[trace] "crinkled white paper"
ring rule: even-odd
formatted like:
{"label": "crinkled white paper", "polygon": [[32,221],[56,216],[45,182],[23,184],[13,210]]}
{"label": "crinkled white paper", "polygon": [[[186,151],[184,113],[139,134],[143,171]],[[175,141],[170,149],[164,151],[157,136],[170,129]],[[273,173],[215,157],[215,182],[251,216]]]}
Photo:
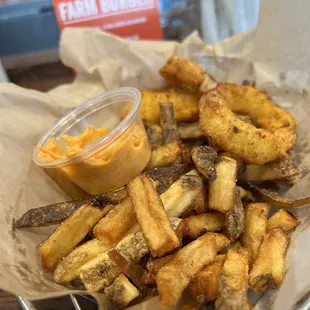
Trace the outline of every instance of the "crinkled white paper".
{"label": "crinkled white paper", "polygon": [[[0,227],[1,238],[0,247],[0,288],[29,299],[47,298],[69,293],[69,290],[52,282],[51,275],[42,273],[40,259],[35,250],[36,245],[46,238],[55,227],[13,230],[13,219],[19,217],[28,209],[64,200],[68,198],[46,174],[32,162],[32,152],[38,140],[59,118],[84,101],[105,91],[124,86],[133,86],[141,89],[147,87],[158,87],[164,84],[158,73],[158,69],[174,54],[185,56],[199,63],[218,80],[240,82],[245,79],[255,81],[257,86],[265,89],[273,96],[274,100],[291,111],[297,120],[297,141],[294,153],[295,160],[303,169],[303,179],[286,193],[290,197],[299,197],[308,196],[310,192],[310,163],[308,137],[310,130],[310,104],[308,96],[310,64],[309,41],[310,18],[309,20],[310,3],[302,0],[291,1],[287,0],[262,0],[259,25],[257,29],[236,36],[214,46],[206,46],[195,33],[188,38],[181,44],[170,42],[138,42],[126,41],[93,29],[66,29],[63,33],[60,46],[60,54],[63,62],[77,72],[77,78],[74,83],[61,86],[47,93],[23,89],[12,84],[0,84],[0,176],[1,180],[0,203],[1,208]],[[288,271],[284,282],[279,290],[268,294],[256,305],[257,309],[267,309],[271,307],[277,310],[290,309],[292,305],[310,289],[310,231],[309,227],[310,211],[307,207],[297,211],[303,222],[293,235],[288,255]],[[159,307],[155,299],[134,309],[154,309]]]}

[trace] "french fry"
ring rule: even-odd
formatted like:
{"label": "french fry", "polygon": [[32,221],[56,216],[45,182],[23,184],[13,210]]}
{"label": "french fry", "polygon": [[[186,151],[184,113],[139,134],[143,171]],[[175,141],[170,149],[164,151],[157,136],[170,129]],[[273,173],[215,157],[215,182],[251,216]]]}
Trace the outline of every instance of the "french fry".
{"label": "french fry", "polygon": [[156,275],[160,268],[164,266],[173,256],[174,255],[170,255],[157,259],[150,259],[146,265],[147,271],[146,270],[143,276],[142,281],[145,284],[151,284],[156,283]]}
{"label": "french fry", "polygon": [[269,233],[264,236],[261,244],[258,251],[257,256],[253,264],[249,277],[249,284],[251,288],[257,291],[264,292],[268,290],[273,289],[279,286],[282,282],[284,278],[285,272],[285,256],[289,241],[289,238],[286,231],[281,228],[273,228]]}
{"label": "french fry", "polygon": [[[141,99],[140,114],[143,120],[149,123],[154,123],[159,124],[160,120],[160,115],[159,102],[171,102],[173,105],[175,117],[178,122],[191,122],[199,120],[199,113],[198,109],[199,97],[194,94],[189,93],[179,88],[172,88],[158,89],[147,89],[141,90]],[[124,107],[122,111],[122,119],[130,112],[132,105],[130,103]]]}
{"label": "french fry", "polygon": [[217,251],[217,247],[214,235],[210,235],[207,233],[184,247],[177,252],[173,256],[158,272],[156,276],[156,281],[160,299],[160,303],[162,307],[168,307],[176,305],[181,297],[183,291],[187,286],[192,278],[206,265],[214,261]]}
{"label": "french fry", "polygon": [[182,215],[193,202],[197,196],[203,188],[203,182],[199,174],[196,170],[193,170],[182,176],[179,180],[172,184],[170,188],[160,196],[161,199],[164,205],[164,207],[169,217],[178,217]]}
{"label": "french fry", "polygon": [[216,168],[217,178],[213,182],[209,182],[209,208],[223,213],[227,213],[233,210],[235,202],[235,194],[236,180],[237,164],[235,160],[228,157],[223,156],[215,166]]}
{"label": "french fry", "polygon": [[37,251],[40,253],[42,260],[42,269],[45,271],[52,271],[56,267],[60,260],[62,258],[69,254],[74,248],[87,234],[102,217],[106,215],[110,208],[108,208],[86,204],[78,209],[58,227],[50,237],[37,247]]}
{"label": "french fry", "polygon": [[249,305],[247,296],[248,284],[248,251],[244,248],[236,248],[234,249],[229,249],[227,253],[225,262],[222,269],[219,279],[218,286],[218,297],[215,302],[215,309],[221,310],[225,310],[229,309],[234,310],[239,310],[248,309]]}
{"label": "french fry", "polygon": [[199,235],[208,231],[219,231],[225,228],[225,218],[223,214],[215,212],[208,212],[210,213],[206,213],[189,217],[184,220],[185,224],[184,231],[184,235],[194,239],[195,238],[199,236]]}
{"label": "french fry", "polygon": [[269,206],[265,203],[253,203],[246,206],[245,211],[245,230],[243,236],[243,242],[244,246],[248,249],[249,259],[249,265],[251,266],[257,255],[259,247],[261,243],[262,239],[266,233],[267,227],[267,221],[269,210]]}
{"label": "french fry", "polygon": [[222,268],[226,258],[226,255],[221,254],[217,255],[213,263],[209,264],[196,274],[196,275],[192,280],[189,285],[189,289],[193,298],[201,303],[211,302],[217,299],[218,293],[218,279],[222,270]]}
{"label": "french fry", "polygon": [[292,213],[285,210],[280,209],[280,210],[270,217],[267,222],[267,232],[270,232],[272,229],[277,228],[282,228],[288,232],[295,229],[300,223]]}
{"label": "french fry", "polygon": [[81,267],[89,261],[94,258],[100,254],[107,252],[111,247],[102,242],[96,239],[93,239],[81,245],[76,248],[68,255],[62,259],[60,261],[53,273],[53,277],[56,283],[66,283],[71,281],[78,277],[80,272]]}
{"label": "french fry", "polygon": [[161,75],[166,81],[172,85],[176,85],[181,87],[193,93],[199,93],[199,89],[204,79],[204,72],[202,68],[185,58],[177,56],[171,56],[168,61],[160,70]]}
{"label": "french fry", "polygon": [[217,178],[217,174],[215,166],[215,162],[217,158],[217,154],[216,152],[212,147],[208,146],[197,146],[192,149],[191,154],[192,154],[192,158],[198,171],[202,174],[211,182],[212,182]]}
{"label": "french fry", "polygon": [[147,169],[153,169],[155,168],[167,166],[173,164],[178,158],[180,154],[181,156],[182,150],[182,149],[181,145],[179,141],[175,141],[168,144],[159,146],[153,149],[151,156],[151,158],[147,166]]}
{"label": "french fry", "polygon": [[105,217],[100,220],[94,228],[93,231],[96,238],[106,244],[111,246],[115,244],[123,238],[136,223],[136,217],[134,211],[134,207],[129,197],[128,199],[114,207]]}
{"label": "french fry", "polygon": [[277,193],[273,191],[267,189],[256,187],[252,187],[252,190],[257,193],[268,203],[273,206],[285,209],[296,208],[305,206],[310,204],[310,197],[303,198],[299,199],[291,199],[282,197]]}
{"label": "french fry", "polygon": [[242,199],[244,199],[248,197],[250,193],[242,187],[241,186],[237,186],[238,191],[239,190],[241,200]]}
{"label": "french fry", "polygon": [[132,284],[124,274],[120,274],[109,287],[105,288],[104,292],[110,301],[116,306],[120,308],[122,308],[129,304],[132,301],[137,298],[140,294],[139,290]]}
{"label": "french fry", "polygon": [[225,219],[226,233],[228,237],[231,241],[235,241],[236,240],[240,237],[243,232],[245,224],[245,218],[243,205],[240,196],[239,190],[240,189],[236,188],[235,200],[235,204],[233,210],[230,212],[225,214]]}
{"label": "french fry", "polygon": [[291,158],[287,155],[272,162],[262,165],[258,165],[250,164],[246,165],[246,168],[244,172],[240,177],[240,180],[251,181],[256,181],[279,180],[285,180],[293,176],[300,175],[301,169],[296,167],[293,162]]}
{"label": "french fry", "polygon": [[166,213],[162,202],[152,183],[151,179],[144,175],[140,175],[129,182],[128,187],[129,194],[133,204],[137,220],[146,239],[151,253],[153,257],[160,257],[178,247],[180,244],[178,237],[172,228],[168,217]]}
{"label": "french fry", "polygon": [[153,148],[154,147],[161,145],[163,141],[162,132],[162,127],[156,124],[145,124],[145,128],[148,138],[149,142]]}
{"label": "french fry", "polygon": [[163,144],[168,144],[175,141],[178,141],[178,137],[177,124],[176,120],[174,116],[174,112],[172,103],[162,103],[161,101],[160,106],[160,122],[162,129],[163,140]]}
{"label": "french fry", "polygon": [[[114,280],[122,271],[120,267],[111,259],[108,252],[99,255],[82,266],[80,270],[80,277],[87,290],[92,291],[98,291],[110,285]],[[119,242],[115,248],[129,263],[135,261],[139,261],[144,255],[148,253],[148,248],[142,232],[134,232],[129,234]]]}
{"label": "french fry", "polygon": [[152,178],[152,180],[156,182],[158,181],[159,183],[157,190],[158,193],[161,194],[168,190],[171,185],[176,181],[183,175],[190,171],[190,165],[182,164],[174,164],[176,165],[165,167],[157,168],[145,171],[144,174],[147,175]]}
{"label": "french fry", "polygon": [[202,138],[206,138],[205,134],[203,132],[200,127],[199,122],[196,122],[192,123],[182,123],[178,124],[178,129],[177,127],[179,139],[184,140],[198,139]]}
{"label": "french fry", "polygon": [[200,190],[200,191],[190,206],[182,215],[183,218],[186,218],[193,214],[201,214],[206,212],[207,210],[207,196],[206,191],[204,188]]}
{"label": "french fry", "polygon": [[[193,170],[182,176],[179,180],[172,184],[170,188],[164,193],[161,196],[167,214],[171,217],[178,217],[188,208],[199,192],[203,185],[200,176],[196,170]],[[121,273],[121,269],[113,262],[107,253],[99,255],[81,267],[80,272],[80,278],[88,290],[93,291],[98,291],[110,285],[117,276]],[[133,232],[129,234],[119,242],[115,248],[130,262],[139,260],[149,251],[145,240],[141,231],[140,232],[136,232],[140,227],[136,225],[133,229]],[[217,238],[222,245],[225,246],[225,236],[223,240],[222,237]],[[170,223],[174,225],[175,220]]]}

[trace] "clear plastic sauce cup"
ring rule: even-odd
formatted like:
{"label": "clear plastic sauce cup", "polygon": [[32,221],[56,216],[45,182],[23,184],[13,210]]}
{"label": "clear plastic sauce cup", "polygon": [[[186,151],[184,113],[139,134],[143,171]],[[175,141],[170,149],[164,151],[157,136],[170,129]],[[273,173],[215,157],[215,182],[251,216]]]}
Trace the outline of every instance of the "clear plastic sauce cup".
{"label": "clear plastic sauce cup", "polygon": [[[39,142],[34,150],[33,157],[34,162],[39,166],[45,169],[60,169],[62,174],[89,194],[97,194],[116,189],[126,184],[143,170],[149,161],[151,156],[151,150],[142,120],[139,115],[139,110],[141,99],[140,92],[134,88],[125,87],[108,92],[90,100],[77,108],[61,119],[57,123]],[[37,157],[42,146],[43,148],[53,137],[59,145],[63,144],[62,135],[79,136],[91,125],[100,128],[108,128],[108,134],[101,139],[90,145],[72,157],[68,157],[51,161],[44,161]],[[124,106],[132,102],[132,108],[125,118],[121,121],[121,112]]]}

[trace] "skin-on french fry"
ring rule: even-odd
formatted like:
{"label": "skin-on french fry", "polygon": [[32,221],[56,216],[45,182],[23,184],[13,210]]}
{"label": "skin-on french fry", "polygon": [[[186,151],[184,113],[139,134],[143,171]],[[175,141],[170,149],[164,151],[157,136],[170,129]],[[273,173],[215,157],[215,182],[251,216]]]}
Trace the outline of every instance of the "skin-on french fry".
{"label": "skin-on french fry", "polygon": [[147,271],[146,270],[143,276],[142,281],[145,284],[151,284],[156,283],[156,275],[160,268],[164,266],[173,256],[174,255],[170,255],[157,259],[150,259],[146,265]]}
{"label": "skin-on french fry", "polygon": [[178,158],[180,154],[181,156],[182,150],[182,149],[181,145],[179,141],[175,141],[168,144],[159,146],[153,149],[151,156],[151,158],[147,166],[147,169],[153,169],[155,168],[167,166],[173,164]]}
{"label": "skin-on french fry", "polygon": [[251,181],[255,181],[278,180],[285,180],[290,177],[298,175],[301,173],[301,169],[296,167],[293,162],[291,158],[288,155],[269,163],[262,165],[256,165],[252,164],[246,165],[246,168],[244,172],[240,177],[240,180]]}
{"label": "skin-on french fry", "polygon": [[193,298],[198,301],[202,303],[209,302],[216,300],[218,293],[218,279],[222,269],[224,263],[226,258],[226,255],[221,254],[216,256],[214,262],[208,265],[198,272],[189,285],[189,289]]}
{"label": "skin-on french fry", "polygon": [[[141,91],[141,99],[140,114],[143,120],[150,123],[155,123],[159,124],[160,120],[160,115],[159,102],[170,102],[173,104],[175,117],[178,122],[190,122],[197,121],[199,117],[198,105],[199,101],[199,97],[194,94],[191,94],[179,88],[172,88],[160,89],[145,89]],[[122,118],[124,118],[128,113],[131,110],[132,104],[128,104],[123,108],[122,113]]]}
{"label": "skin-on french fry", "polygon": [[215,162],[217,158],[217,154],[216,152],[212,147],[208,146],[197,146],[193,148],[191,152],[192,158],[198,171],[202,174],[211,182],[213,182],[217,177],[216,169],[215,166]]}
{"label": "skin-on french fry", "polygon": [[204,138],[205,136],[203,132],[200,127],[199,122],[196,122],[192,123],[182,123],[178,124],[178,129],[177,127],[179,139],[183,140],[187,140]]}
{"label": "skin-on french fry", "polygon": [[273,289],[279,286],[282,282],[284,278],[285,274],[285,256],[289,241],[289,238],[287,233],[284,229],[280,228],[275,228],[265,235],[259,248],[257,256],[253,264],[249,277],[249,284],[251,288],[257,291],[264,292],[268,290]]}
{"label": "skin-on french fry", "polygon": [[218,297],[215,303],[215,309],[221,310],[225,310],[229,309],[234,310],[239,310],[248,309],[249,304],[248,303],[247,293],[248,285],[248,251],[244,248],[236,248],[234,249],[229,249],[227,253],[225,261],[219,278],[218,287]]}
{"label": "skin-on french fry", "polygon": [[108,214],[97,223],[93,230],[95,237],[106,244],[111,246],[115,244],[121,240],[129,231],[136,223],[136,217],[134,211],[134,205],[133,207],[130,197],[124,201],[113,208]]}
{"label": "skin-on french fry", "polygon": [[[110,285],[114,280],[122,271],[120,267],[110,258],[109,253],[104,253],[99,255],[81,267],[80,272],[80,277],[87,290],[92,291],[98,291]],[[129,234],[119,242],[115,248],[128,262],[139,261],[143,256],[149,252],[147,245],[142,232],[134,232]]]}
{"label": "skin-on french fry", "polygon": [[178,139],[177,123],[176,120],[174,116],[174,112],[172,103],[160,103],[160,124],[162,128],[163,142],[163,144],[168,144],[174,141],[177,141]]}
{"label": "skin-on french fry", "polygon": [[20,219],[15,222],[15,228],[30,227],[37,227],[50,225],[58,223],[66,219],[82,206],[86,204],[91,204],[100,205],[103,207],[105,207],[117,204],[123,200],[127,197],[127,190],[124,188],[122,188],[117,190],[103,194],[99,195],[91,196],[78,200],[56,203],[41,207],[28,210]]}
{"label": "skin-on french fry", "polygon": [[282,228],[288,232],[295,229],[300,223],[292,213],[285,210],[280,209],[279,211],[274,214],[268,219],[267,224],[267,232],[270,232],[272,229],[277,228]]}
{"label": "skin-on french fry", "polygon": [[173,255],[172,259],[167,262],[158,272],[156,276],[157,289],[159,293],[161,306],[166,307],[175,306],[181,297],[183,291],[187,286],[192,278],[206,265],[214,261],[215,257],[216,257],[217,247],[214,235],[205,234],[181,249]]}
{"label": "skin-on french fry", "polygon": [[162,132],[162,127],[156,124],[145,124],[145,128],[148,138],[149,142],[151,145],[153,147],[161,145],[163,141]]}
{"label": "skin-on french fry", "polygon": [[71,281],[79,276],[80,270],[83,265],[100,254],[107,252],[111,247],[102,242],[96,239],[93,239],[81,245],[76,248],[68,255],[61,260],[54,271],[53,276],[56,283],[66,283]]}
{"label": "skin-on french fry", "polygon": [[233,210],[235,202],[235,194],[236,180],[237,164],[235,160],[228,157],[220,157],[219,162],[215,165],[216,169],[217,177],[213,182],[209,182],[209,208],[223,213],[227,213]]}
{"label": "skin-on french fry", "polygon": [[233,210],[230,212],[225,214],[225,219],[226,233],[228,237],[231,241],[235,241],[236,240],[240,237],[243,232],[245,223],[245,218],[243,205],[240,196],[239,190],[240,189],[236,188],[235,203]]}
{"label": "skin-on french fry", "polygon": [[128,187],[129,194],[133,204],[137,220],[146,239],[151,253],[153,257],[160,257],[178,247],[180,244],[178,237],[172,228],[168,217],[166,213],[162,202],[152,183],[152,180],[148,177],[144,175],[140,175],[129,182]]}
{"label": "skin-on french fry", "polygon": [[139,291],[128,279],[124,274],[120,274],[109,287],[105,288],[104,292],[110,301],[116,306],[120,308],[122,308],[129,304],[132,301],[140,295]]}
{"label": "skin-on french fry", "polygon": [[62,258],[69,254],[75,247],[87,234],[102,217],[106,215],[109,209],[104,207],[86,204],[78,209],[61,225],[57,229],[50,237],[37,247],[37,251],[40,253],[42,260],[42,269],[45,271],[53,271],[60,260]]}
{"label": "skin-on french fry", "polygon": [[[203,186],[203,183],[201,178],[196,170],[193,170],[182,176],[179,180],[172,184],[170,188],[160,196],[163,202],[166,211],[169,217],[178,217],[189,207]],[[111,284],[116,277],[121,273],[121,269],[116,265],[106,253],[104,253],[93,259],[81,267],[80,274],[80,278],[88,290],[93,291],[98,291]],[[149,251],[145,240],[141,231],[136,233],[133,232],[124,238],[117,244],[116,249],[129,261],[133,260],[138,261]],[[224,239],[220,238],[216,238],[224,248],[227,238],[223,237]],[[133,231],[139,229],[139,226],[134,226]]]}
{"label": "skin-on french fry", "polygon": [[291,199],[282,197],[277,193],[273,191],[270,191],[270,190],[257,187],[252,187],[253,191],[257,193],[268,203],[273,206],[274,206],[285,209],[296,208],[305,206],[310,204],[310,197],[303,198],[299,199]]}
{"label": "skin-on french fry", "polygon": [[239,180],[239,176],[243,174],[245,170],[246,165],[245,164],[244,160],[242,159],[238,156],[234,154],[227,152],[222,151],[222,152],[219,153],[218,156],[223,156],[231,158],[235,160],[236,160],[237,164],[237,176]]}
{"label": "skin-on french fry", "polygon": [[223,214],[215,212],[208,212],[210,213],[206,213],[189,217],[184,220],[185,224],[184,231],[184,235],[194,239],[195,238],[199,236],[199,235],[208,231],[219,231],[225,228],[225,218]]}
{"label": "skin-on french fry", "polygon": [[249,259],[249,265],[251,266],[257,255],[259,247],[261,243],[262,239],[266,233],[267,227],[267,221],[269,210],[269,206],[265,203],[253,203],[246,206],[245,211],[245,230],[243,236],[243,242],[244,246],[248,249]]}

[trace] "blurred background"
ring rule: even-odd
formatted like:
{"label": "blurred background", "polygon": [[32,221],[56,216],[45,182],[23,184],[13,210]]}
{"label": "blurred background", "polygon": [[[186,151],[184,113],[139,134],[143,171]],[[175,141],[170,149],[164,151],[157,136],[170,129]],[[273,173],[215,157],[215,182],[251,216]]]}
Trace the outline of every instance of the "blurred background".
{"label": "blurred background", "polygon": [[[130,39],[139,39],[139,35],[131,36],[122,35],[122,29],[128,26],[103,23],[109,18],[109,14],[116,16],[113,20],[117,20],[117,2],[125,3],[126,1],[110,0],[0,0],[0,81],[8,80],[24,87],[46,91],[59,84],[72,81],[73,77],[72,71],[61,64],[58,54],[58,45],[61,31],[64,27],[87,26],[97,27]],[[140,0],[139,3],[154,4],[156,9],[147,13],[157,20],[154,14],[158,14],[157,21],[160,32],[160,38],[154,34],[155,23],[149,25],[142,39],[157,39],[181,41],[196,29],[204,41],[209,44],[214,44],[237,33],[245,31],[256,26],[259,8],[259,0]],[[104,17],[98,15],[85,17],[92,1],[96,1],[98,7],[106,13]],[[84,2],[87,11],[82,14],[80,9]],[[77,8],[80,15],[75,11],[69,11],[73,7]],[[135,28],[144,26],[137,24]],[[108,6],[109,10],[105,10]]]}

